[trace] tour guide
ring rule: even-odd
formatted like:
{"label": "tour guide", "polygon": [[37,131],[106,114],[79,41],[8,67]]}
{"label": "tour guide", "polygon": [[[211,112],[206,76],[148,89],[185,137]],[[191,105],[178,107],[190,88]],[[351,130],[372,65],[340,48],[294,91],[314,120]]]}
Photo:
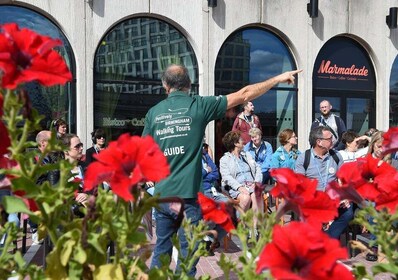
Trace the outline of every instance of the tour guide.
{"label": "tour guide", "polygon": [[[160,197],[166,197],[177,196],[185,200],[185,218],[191,219],[191,223],[197,224],[201,218],[201,212],[197,200],[197,194],[202,183],[201,165],[202,153],[202,142],[207,124],[211,121],[223,117],[227,109],[231,108],[261,96],[278,83],[294,83],[295,75],[303,70],[289,71],[259,83],[246,86],[238,91],[225,96],[188,96],[191,84],[187,68],[180,65],[170,65],[162,75],[162,83],[168,97],[149,110],[146,116],[143,135],[151,135],[156,141],[167,158],[171,171],[170,176],[157,184],[155,188],[155,194],[160,194]],[[164,254],[172,255],[172,235],[178,231],[181,253],[185,257],[187,253],[187,242],[183,230],[174,228],[174,221],[177,216],[175,205],[164,203],[155,212],[157,239],[152,260],[151,267],[161,267],[160,256]],[[195,276],[197,260],[189,274]],[[180,265],[177,264],[177,271]]]}

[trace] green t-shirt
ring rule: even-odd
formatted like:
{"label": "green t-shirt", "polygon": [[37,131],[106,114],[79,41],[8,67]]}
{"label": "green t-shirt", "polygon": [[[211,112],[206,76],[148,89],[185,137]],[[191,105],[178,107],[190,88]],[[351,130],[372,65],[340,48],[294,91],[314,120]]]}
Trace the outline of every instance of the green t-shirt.
{"label": "green t-shirt", "polygon": [[206,126],[210,121],[221,118],[225,115],[227,104],[227,100],[226,96],[207,96],[209,97],[195,96],[191,97],[186,93],[177,91],[169,94],[168,98],[162,101],[148,111],[145,121],[145,125],[143,135],[151,135],[158,144],[166,157],[170,165],[171,173],[167,178],[156,184],[155,189],[155,194],[160,194],[161,197],[177,196],[185,199],[196,198],[202,183],[201,163],[202,155],[202,143]]}

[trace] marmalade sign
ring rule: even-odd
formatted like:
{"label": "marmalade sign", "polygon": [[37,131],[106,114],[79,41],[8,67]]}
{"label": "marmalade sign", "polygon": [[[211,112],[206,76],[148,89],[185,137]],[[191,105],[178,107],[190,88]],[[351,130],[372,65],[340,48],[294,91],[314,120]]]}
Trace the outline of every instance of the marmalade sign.
{"label": "marmalade sign", "polygon": [[314,89],[324,89],[365,91],[374,90],[375,84],[373,70],[369,68],[369,64],[362,65],[354,63],[347,64],[347,62],[342,62],[341,59],[332,59],[324,59],[318,60],[318,62],[315,66],[313,75]]}
{"label": "marmalade sign", "polygon": [[337,64],[331,65],[332,64],[330,60],[324,61],[326,60],[322,60],[321,64],[318,70],[318,74],[329,74],[351,76],[356,76],[367,77],[369,72],[367,68],[363,66],[360,68],[356,67],[355,63],[354,65],[353,63],[351,67],[342,67],[335,65]]}

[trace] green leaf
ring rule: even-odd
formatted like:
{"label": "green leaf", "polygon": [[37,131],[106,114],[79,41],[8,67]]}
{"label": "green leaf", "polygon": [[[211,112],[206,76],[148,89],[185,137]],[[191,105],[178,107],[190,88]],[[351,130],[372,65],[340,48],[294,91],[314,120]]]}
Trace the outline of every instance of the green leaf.
{"label": "green leaf", "polygon": [[27,195],[34,193],[32,194],[34,194],[38,192],[38,187],[35,182],[32,181],[32,180],[25,177],[20,177],[12,180],[12,184],[14,189],[17,190],[21,190],[25,191]]}
{"label": "green leaf", "polygon": [[123,273],[120,264],[114,265],[116,264],[107,264],[99,267],[94,271],[94,280],[111,279],[115,280],[119,280],[124,279]]}
{"label": "green leaf", "polygon": [[5,209],[6,212],[11,213],[25,213],[30,215],[34,215],[33,214],[28,208],[22,199],[14,196],[4,196],[2,199],[3,205]]}
{"label": "green leaf", "polygon": [[84,264],[86,262],[87,258],[87,254],[81,246],[75,247],[74,258],[79,264]]}
{"label": "green leaf", "polygon": [[58,256],[59,251],[55,250],[53,250],[48,254],[46,258],[46,262],[47,264],[45,274],[46,272],[46,277],[50,279],[60,279],[58,280],[65,279],[69,279],[68,276],[67,271],[65,266],[61,265],[59,254]]}
{"label": "green leaf", "polygon": [[73,250],[73,246],[77,243],[73,240],[67,240],[63,245],[60,254],[60,261],[62,266],[66,266],[68,263]]}
{"label": "green leaf", "polygon": [[372,270],[374,274],[384,273],[385,272],[389,272],[395,275],[398,275],[398,268],[395,264],[385,263],[380,263],[382,264],[378,264],[372,267]]}
{"label": "green leaf", "polygon": [[100,254],[104,255],[106,254],[102,246],[100,237],[102,236],[99,234],[93,233],[89,233],[87,242],[96,249]]}

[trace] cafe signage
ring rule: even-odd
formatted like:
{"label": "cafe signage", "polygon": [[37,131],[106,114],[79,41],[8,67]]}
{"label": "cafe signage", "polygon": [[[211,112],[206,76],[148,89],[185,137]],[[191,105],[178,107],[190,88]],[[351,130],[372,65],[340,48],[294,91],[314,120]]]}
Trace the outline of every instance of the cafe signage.
{"label": "cafe signage", "polygon": [[362,46],[350,38],[341,38],[340,37],[329,40],[321,50],[314,65],[313,80],[314,89],[324,89],[370,91],[375,90],[375,77],[373,68],[369,56]]}

